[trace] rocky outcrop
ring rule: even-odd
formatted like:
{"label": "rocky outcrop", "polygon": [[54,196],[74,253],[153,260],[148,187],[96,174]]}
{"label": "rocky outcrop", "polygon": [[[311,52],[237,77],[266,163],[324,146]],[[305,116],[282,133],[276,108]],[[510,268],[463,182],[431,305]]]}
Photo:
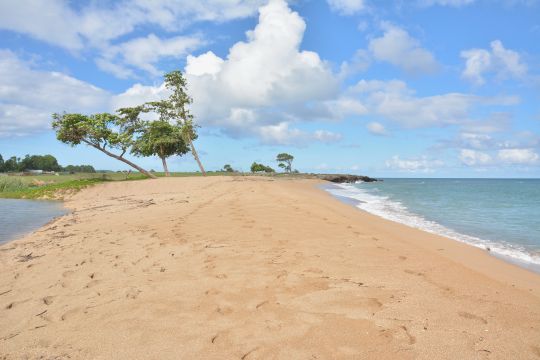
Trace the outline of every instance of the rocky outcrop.
{"label": "rocky outcrop", "polygon": [[357,175],[339,174],[316,174],[316,177],[320,179],[336,183],[354,183],[358,181],[366,182],[370,182],[383,181],[378,179],[377,179],[366,176]]}

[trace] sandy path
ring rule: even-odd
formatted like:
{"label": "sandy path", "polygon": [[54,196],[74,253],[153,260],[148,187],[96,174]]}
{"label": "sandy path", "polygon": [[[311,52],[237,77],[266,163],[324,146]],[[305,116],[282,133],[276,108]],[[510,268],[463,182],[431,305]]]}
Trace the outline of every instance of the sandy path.
{"label": "sandy path", "polygon": [[486,255],[483,251],[374,217],[341,203],[315,187],[316,181],[296,181],[225,177],[166,179],[105,184],[83,191],[67,204],[76,210],[32,235],[0,247],[0,359],[42,358],[101,359],[458,359],[540,359],[540,277]]}

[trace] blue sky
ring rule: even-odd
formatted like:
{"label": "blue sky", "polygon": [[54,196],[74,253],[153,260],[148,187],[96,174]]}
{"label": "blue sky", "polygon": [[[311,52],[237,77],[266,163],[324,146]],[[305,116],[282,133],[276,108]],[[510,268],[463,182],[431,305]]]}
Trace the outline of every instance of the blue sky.
{"label": "blue sky", "polygon": [[[125,170],[125,165],[83,145],[73,148],[59,143],[50,127],[50,113],[63,111],[86,113],[103,112],[167,96],[161,81],[163,73],[177,68],[185,72],[194,101],[192,111],[201,129],[197,145],[206,168],[215,171],[227,163],[246,171],[254,160],[275,166],[275,154],[287,151],[295,156],[293,167],[301,171],[357,173],[382,177],[540,177],[540,0],[412,0],[408,1],[324,0],[241,0],[69,1],[58,0],[42,1],[23,0],[0,2],[0,153],[4,157],[51,153],[63,164],[91,164],[100,169]],[[197,170],[196,162],[188,155],[169,159],[173,171]],[[160,161],[154,157],[135,160],[144,167],[160,170]]]}

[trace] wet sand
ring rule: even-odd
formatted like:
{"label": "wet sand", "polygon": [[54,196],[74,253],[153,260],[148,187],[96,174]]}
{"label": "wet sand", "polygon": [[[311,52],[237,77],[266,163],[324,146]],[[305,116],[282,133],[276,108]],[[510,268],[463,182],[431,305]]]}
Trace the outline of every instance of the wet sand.
{"label": "wet sand", "polygon": [[317,188],[319,180],[277,180],[261,177],[212,177],[208,178],[178,178],[103,184],[84,190],[65,204],[74,211],[24,238],[0,246],[0,359],[42,358],[77,359],[507,359],[540,359],[540,275],[501,261],[479,249],[370,215],[343,203]]}

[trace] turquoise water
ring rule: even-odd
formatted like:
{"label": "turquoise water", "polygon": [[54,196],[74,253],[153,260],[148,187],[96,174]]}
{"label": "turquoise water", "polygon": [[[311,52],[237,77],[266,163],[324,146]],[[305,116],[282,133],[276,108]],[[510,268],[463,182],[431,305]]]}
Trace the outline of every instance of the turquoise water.
{"label": "turquoise water", "polygon": [[445,236],[483,248],[489,247],[493,254],[534,269],[540,269],[540,179],[384,179],[384,182],[372,183],[343,184],[327,189],[331,194],[356,200],[355,205],[361,209],[391,220]]}
{"label": "turquoise water", "polygon": [[51,201],[0,199],[0,244],[4,243],[22,236],[35,230],[42,226],[56,217],[67,213],[61,202]]}

